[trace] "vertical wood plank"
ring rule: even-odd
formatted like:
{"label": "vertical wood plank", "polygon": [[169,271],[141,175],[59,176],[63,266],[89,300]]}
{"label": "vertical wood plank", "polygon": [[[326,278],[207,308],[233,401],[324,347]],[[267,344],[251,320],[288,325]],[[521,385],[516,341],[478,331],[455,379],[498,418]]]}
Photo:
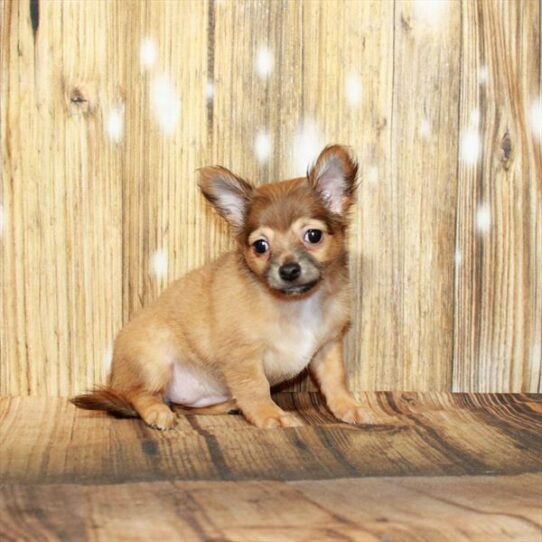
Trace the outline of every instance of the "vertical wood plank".
{"label": "vertical wood plank", "polygon": [[[130,20],[130,31],[124,51],[127,70],[127,84],[131,98],[127,106],[126,160],[123,175],[123,201],[124,205],[123,234],[123,312],[125,321],[138,309],[153,300],[169,282],[201,264],[207,233],[202,227],[205,223],[200,213],[196,169],[204,164],[207,132],[206,123],[205,83],[207,79],[207,2],[194,1],[172,2],[159,0],[154,2],[131,2],[125,16]],[[141,63],[141,54],[149,59]]]}
{"label": "vertical wood plank", "polygon": [[[302,12],[305,4],[300,3],[274,1],[215,3],[214,50],[214,66],[213,79],[215,90],[212,131],[211,162],[223,164],[256,184],[297,176],[292,149],[294,145],[293,137],[302,115],[303,95],[303,71]],[[210,216],[209,238],[215,253],[233,246],[229,232],[220,219]],[[295,387],[306,389],[307,383]]]}
{"label": "vertical wood plank", "polygon": [[385,158],[390,162],[389,169],[367,171],[365,193],[368,210],[362,233],[364,257],[362,319],[359,338],[361,355],[356,361],[360,371],[357,387],[375,389],[449,389],[451,375],[453,310],[454,205],[456,166],[457,103],[459,83],[460,6],[455,2],[426,3],[413,1],[395,3],[393,36],[393,110],[386,120],[390,126]]}
{"label": "vertical wood plank", "polygon": [[540,145],[534,138],[529,113],[531,105],[540,95],[540,57],[537,53],[540,41],[540,2],[526,0],[522,2],[463,2],[462,76],[460,108],[461,112],[461,134],[458,202],[457,253],[460,258],[457,267],[453,389],[483,391],[540,391],[542,312],[542,173]]}
{"label": "vertical wood plank", "polygon": [[[330,2],[303,2],[303,107],[299,120],[299,129],[309,145],[340,143],[351,145],[360,162],[361,181],[357,206],[353,209],[350,241],[351,273],[354,290],[353,326],[347,337],[346,357],[350,386],[356,389],[373,389],[382,384],[378,374],[386,346],[394,348],[392,329],[379,317],[386,303],[391,302],[389,284],[383,285],[382,277],[389,273],[390,238],[384,226],[392,212],[388,191],[391,174],[388,149],[391,131],[393,47],[393,15],[394,7],[392,2]],[[303,151],[303,145],[293,151]]]}
{"label": "vertical wood plank", "polygon": [[[215,2],[215,21],[213,41],[214,53],[214,68],[212,79],[215,86],[215,96],[212,120],[212,142],[210,154],[210,162],[222,164],[256,184],[282,179],[288,176],[291,136],[294,131],[301,106],[302,74],[299,69],[302,62],[301,25],[301,3],[270,0],[250,2]],[[216,243],[215,251],[233,246],[227,230],[218,220],[212,219],[212,238]]]}
{"label": "vertical wood plank", "polygon": [[461,28],[460,3],[452,0],[432,3],[424,2],[398,3],[396,8],[395,31],[394,102],[392,171],[397,184],[394,195],[398,208],[394,231],[399,245],[401,285],[398,295],[402,305],[401,332],[401,353],[402,377],[399,381],[401,389],[449,390],[451,377],[453,318],[453,295],[455,204],[457,176],[456,154],[457,150],[460,43]]}
{"label": "vertical wood plank", "polygon": [[105,131],[110,110],[122,102],[122,64],[115,52],[120,48],[123,26],[119,25],[116,2],[61,3],[39,2],[40,9],[31,16],[29,2],[3,2],[2,6],[1,119],[4,225],[2,237],[2,288],[3,294],[0,378],[0,393],[50,395],[67,394],[91,385],[104,375],[103,357],[120,322],[121,229],[120,167],[121,146],[108,139]]}

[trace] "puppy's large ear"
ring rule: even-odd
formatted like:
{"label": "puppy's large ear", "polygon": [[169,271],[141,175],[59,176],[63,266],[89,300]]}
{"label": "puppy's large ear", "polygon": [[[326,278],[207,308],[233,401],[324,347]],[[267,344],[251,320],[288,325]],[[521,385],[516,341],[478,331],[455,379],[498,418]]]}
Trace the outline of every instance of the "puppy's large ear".
{"label": "puppy's large ear", "polygon": [[358,166],[357,160],[352,156],[346,146],[334,145],[325,148],[320,154],[313,166],[308,170],[307,177],[310,185],[317,191],[327,207],[334,213],[342,214],[346,212],[353,202],[356,185]]}
{"label": "puppy's large ear", "polygon": [[210,167],[204,167],[199,169],[200,177],[199,186],[204,196],[229,223],[237,230],[241,229],[244,222],[247,206],[254,188],[249,183],[235,175],[227,169],[219,166],[214,166]]}

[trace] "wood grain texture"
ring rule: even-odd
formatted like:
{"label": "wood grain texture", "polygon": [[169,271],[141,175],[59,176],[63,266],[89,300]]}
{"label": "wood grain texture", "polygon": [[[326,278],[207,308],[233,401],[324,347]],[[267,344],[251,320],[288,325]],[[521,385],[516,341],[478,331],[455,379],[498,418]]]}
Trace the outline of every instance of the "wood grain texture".
{"label": "wood grain texture", "polygon": [[1,111],[3,232],[1,236],[2,300],[0,394],[58,395],[89,386],[105,378],[104,357],[121,322],[122,282],[122,222],[121,174],[122,148],[106,139],[104,132],[108,114],[122,99],[123,59],[114,53],[122,46],[122,28],[118,28],[117,4],[113,2],[72,3],[40,2],[39,18],[32,27],[28,2],[3,2],[1,45]]}
{"label": "wood grain texture", "polygon": [[361,394],[366,407],[381,423],[354,427],[335,422],[313,394],[278,394],[276,400],[287,409],[295,408],[306,424],[301,428],[260,430],[250,426],[238,416],[181,416],[177,430],[162,433],[149,429],[140,420],[120,420],[76,409],[62,398],[0,398],[0,539],[8,541],[60,540],[216,540],[241,541],[332,540],[430,542],[510,541],[537,542],[542,534],[542,456],[542,396],[534,395],[411,393]]}
{"label": "wood grain texture", "polygon": [[[390,376],[398,367],[395,321],[389,318],[389,306],[394,305],[392,269],[389,264],[391,251],[399,249],[395,239],[384,233],[384,226],[395,213],[389,196],[394,182],[391,171],[389,149],[391,134],[394,20],[394,4],[390,2],[331,2],[303,3],[303,115],[300,119],[306,139],[322,142],[335,141],[351,145],[359,158],[362,181],[352,217],[350,257],[353,286],[353,325],[346,342],[350,386],[355,389],[392,389]],[[397,385],[400,378],[394,378]]]}
{"label": "wood grain texture", "polygon": [[[390,163],[389,178],[383,177],[377,189],[380,193],[374,226],[368,226],[368,240],[360,247],[362,254],[372,253],[374,261],[371,271],[360,277],[370,305],[363,304],[361,312],[368,324],[360,327],[361,343],[369,345],[360,358],[365,362],[361,376],[361,386],[376,389],[448,390],[450,386],[453,337],[453,257],[455,213],[457,106],[459,86],[459,73],[461,20],[457,2],[441,1],[431,7],[422,3],[396,2],[394,12],[392,107],[389,118],[389,145],[387,159]],[[383,240],[384,245],[371,239],[371,231]],[[429,19],[427,9],[434,10]],[[381,231],[373,232],[376,224]]]}
{"label": "wood grain texture", "polygon": [[[128,99],[127,104],[126,162],[123,172],[123,313],[125,322],[137,310],[156,298],[170,281],[205,262],[207,231],[202,202],[196,183],[196,169],[207,162],[207,141],[205,84],[207,80],[207,3],[198,0],[178,2],[165,0],[142,2],[136,1],[124,4],[123,20],[130,20],[129,41],[121,52],[126,55]],[[141,50],[145,42],[152,44],[156,57],[152,65],[142,66],[140,60]]]}
{"label": "wood grain texture", "polygon": [[306,425],[298,429],[261,430],[249,425],[241,416],[180,416],[177,429],[163,433],[149,428],[139,420],[118,420],[99,413],[78,410],[61,398],[5,398],[0,401],[0,479],[4,483],[82,483],[91,484],[168,480],[299,480],[367,476],[425,476],[495,474],[517,474],[541,471],[542,409],[539,396],[513,395],[419,394],[394,392],[362,395],[361,399],[378,423],[371,425],[351,426],[336,421],[321,404],[316,394],[277,394],[277,403],[289,410],[296,409]]}
{"label": "wood grain texture", "polygon": [[[354,318],[346,349],[350,384],[356,390],[542,391],[542,161],[532,111],[541,94],[541,12],[538,0],[417,1],[339,0],[290,1],[138,0],[32,2],[5,0],[0,7],[0,107],[1,111],[0,264],[0,395],[67,396],[105,380],[113,335],[134,312],[157,296],[169,282],[233,246],[228,230],[196,192],[196,168],[218,162],[257,183],[303,174],[306,164],[324,143],[349,143],[360,158],[362,179],[351,230],[351,270],[354,283]],[[479,156],[468,164],[477,136],[481,143]],[[305,379],[295,389],[312,389]]]}
{"label": "wood grain texture", "polygon": [[0,534],[5,541],[92,540],[98,541],[137,540],[179,540],[188,541],[217,540],[247,542],[330,540],[415,542],[507,542],[511,541],[534,542],[540,539],[542,528],[539,505],[542,498],[542,474],[528,474],[513,476],[478,476],[468,477],[351,479],[292,482],[261,481],[245,482],[164,482],[103,485],[5,485],[0,488]]}
{"label": "wood grain texture", "polygon": [[[542,286],[542,159],[540,141],[536,141],[532,128],[531,104],[540,96],[540,56],[531,54],[521,44],[529,42],[538,50],[540,38],[540,3],[535,1],[513,3],[505,1],[463,2],[462,9],[462,42],[460,120],[460,139],[465,147],[459,155],[457,237],[456,244],[457,255],[453,379],[453,390],[506,391],[530,390],[541,391]],[[469,160],[476,145],[480,147],[475,161]]]}

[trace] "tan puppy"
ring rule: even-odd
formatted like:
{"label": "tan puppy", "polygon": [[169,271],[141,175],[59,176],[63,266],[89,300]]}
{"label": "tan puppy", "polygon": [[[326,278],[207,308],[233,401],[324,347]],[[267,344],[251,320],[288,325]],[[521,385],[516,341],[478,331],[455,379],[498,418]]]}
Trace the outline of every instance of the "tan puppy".
{"label": "tan puppy", "polygon": [[347,216],[356,188],[357,163],[343,146],[331,146],[324,149],[306,177],[254,187],[221,166],[201,168],[200,187],[204,195],[233,227],[238,243],[238,248],[171,284],[155,302],[141,311],[121,330],[115,342],[109,387],[72,399],[81,408],[106,410],[117,416],[139,416],[150,426],[160,429],[172,429],[177,419],[167,403],[175,403],[196,409],[213,405],[215,411],[226,411],[236,405],[250,422],[259,427],[287,427],[301,425],[297,418],[279,408],[271,399],[270,386],[291,379],[308,366],[319,385],[331,412],[339,419],[349,423],[361,422],[364,414],[347,388],[343,360],[343,336],[350,322],[351,300],[346,241]]}

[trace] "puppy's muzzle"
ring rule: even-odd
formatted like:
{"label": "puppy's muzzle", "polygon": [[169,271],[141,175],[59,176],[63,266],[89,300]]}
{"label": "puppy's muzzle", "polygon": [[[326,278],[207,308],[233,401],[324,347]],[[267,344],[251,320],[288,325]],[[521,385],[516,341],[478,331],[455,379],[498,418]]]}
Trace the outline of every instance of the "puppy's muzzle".
{"label": "puppy's muzzle", "polygon": [[282,265],[279,269],[279,275],[282,280],[289,282],[296,280],[301,274],[301,266],[296,262]]}
{"label": "puppy's muzzle", "polygon": [[297,254],[296,259],[281,263],[279,259],[272,261],[265,276],[267,284],[273,289],[287,295],[303,294],[314,288],[318,283],[321,277],[321,271],[318,263],[309,255],[305,253]]}

